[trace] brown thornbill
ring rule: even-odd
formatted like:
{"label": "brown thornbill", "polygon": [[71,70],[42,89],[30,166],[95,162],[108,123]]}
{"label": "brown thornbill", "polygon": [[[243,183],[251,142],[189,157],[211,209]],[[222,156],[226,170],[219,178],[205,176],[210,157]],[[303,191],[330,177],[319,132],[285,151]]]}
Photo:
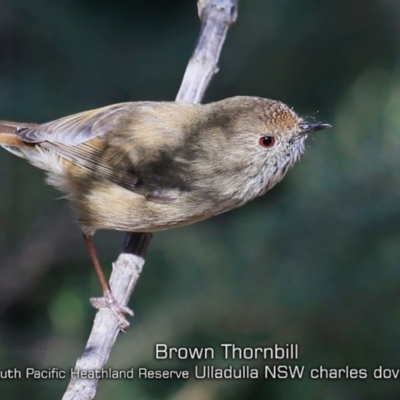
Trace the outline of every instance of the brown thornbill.
{"label": "brown thornbill", "polygon": [[107,302],[118,318],[122,329],[128,325],[122,313],[131,313],[129,309],[118,304],[106,283],[91,237],[97,229],[110,229],[131,232],[153,232],[185,225],[199,221],[240,206],[266,192],[279,182],[304,151],[306,139],[310,133],[331,127],[327,124],[304,120],[282,102],[256,97],[234,97],[210,104],[200,105],[166,102],[134,102],[117,104],[69,116],[44,124],[19,123],[0,121],[0,146],[16,155],[26,159],[35,166],[48,172],[47,182],[63,192],[75,204],[84,236]]}

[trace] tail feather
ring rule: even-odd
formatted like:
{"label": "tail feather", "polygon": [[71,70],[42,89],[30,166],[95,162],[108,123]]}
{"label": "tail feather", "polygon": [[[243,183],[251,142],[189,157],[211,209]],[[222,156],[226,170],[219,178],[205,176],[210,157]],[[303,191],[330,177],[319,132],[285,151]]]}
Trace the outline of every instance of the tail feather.
{"label": "tail feather", "polygon": [[0,120],[0,129],[2,129],[4,127],[8,127],[16,129],[20,127],[34,127],[38,125],[39,124],[33,123],[15,122],[14,121]]}
{"label": "tail feather", "polygon": [[[27,145],[14,133],[0,133],[0,146],[6,145],[4,146],[22,147]],[[2,130],[0,126],[0,131]]]}
{"label": "tail feather", "polygon": [[41,147],[35,143],[27,143],[20,138],[19,133],[21,128],[38,126],[35,124],[19,123],[4,121],[0,121],[0,147],[2,147],[9,152],[21,158],[25,159],[33,165],[48,172],[48,182],[63,191],[70,192],[69,182],[64,177],[64,165],[59,155],[52,151]]}
{"label": "tail feather", "polygon": [[33,127],[37,124],[25,123],[21,123],[9,121],[0,121],[0,146],[13,146],[20,147],[29,145],[25,143],[17,136],[18,128]]}

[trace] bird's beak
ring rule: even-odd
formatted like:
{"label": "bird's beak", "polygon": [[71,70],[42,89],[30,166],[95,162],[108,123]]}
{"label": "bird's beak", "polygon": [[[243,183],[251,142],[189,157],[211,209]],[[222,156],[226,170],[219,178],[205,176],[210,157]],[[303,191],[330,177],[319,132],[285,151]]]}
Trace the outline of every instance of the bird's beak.
{"label": "bird's beak", "polygon": [[305,122],[301,122],[298,126],[298,131],[299,135],[305,135],[314,132],[332,127],[332,125],[320,122],[311,122],[303,121]]}

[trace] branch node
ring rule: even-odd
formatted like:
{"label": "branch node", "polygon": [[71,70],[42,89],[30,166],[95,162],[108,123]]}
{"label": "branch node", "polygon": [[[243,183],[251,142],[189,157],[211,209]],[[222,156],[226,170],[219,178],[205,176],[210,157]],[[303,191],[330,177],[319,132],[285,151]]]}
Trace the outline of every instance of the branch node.
{"label": "branch node", "polygon": [[209,14],[214,10],[221,12],[222,11],[226,15],[230,16],[230,20],[228,21],[229,25],[233,24],[237,20],[238,12],[238,0],[198,0],[197,6],[198,10],[198,15],[202,23],[203,23],[209,18]]}

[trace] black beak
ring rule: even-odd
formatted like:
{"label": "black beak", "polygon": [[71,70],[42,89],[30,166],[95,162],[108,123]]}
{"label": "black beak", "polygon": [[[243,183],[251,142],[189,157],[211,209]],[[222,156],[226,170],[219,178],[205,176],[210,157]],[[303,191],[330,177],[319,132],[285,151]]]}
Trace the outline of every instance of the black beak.
{"label": "black beak", "polygon": [[302,122],[298,125],[299,131],[298,133],[301,135],[305,135],[314,132],[332,127],[332,125],[323,123],[321,122],[309,122],[305,121],[303,122]]}

